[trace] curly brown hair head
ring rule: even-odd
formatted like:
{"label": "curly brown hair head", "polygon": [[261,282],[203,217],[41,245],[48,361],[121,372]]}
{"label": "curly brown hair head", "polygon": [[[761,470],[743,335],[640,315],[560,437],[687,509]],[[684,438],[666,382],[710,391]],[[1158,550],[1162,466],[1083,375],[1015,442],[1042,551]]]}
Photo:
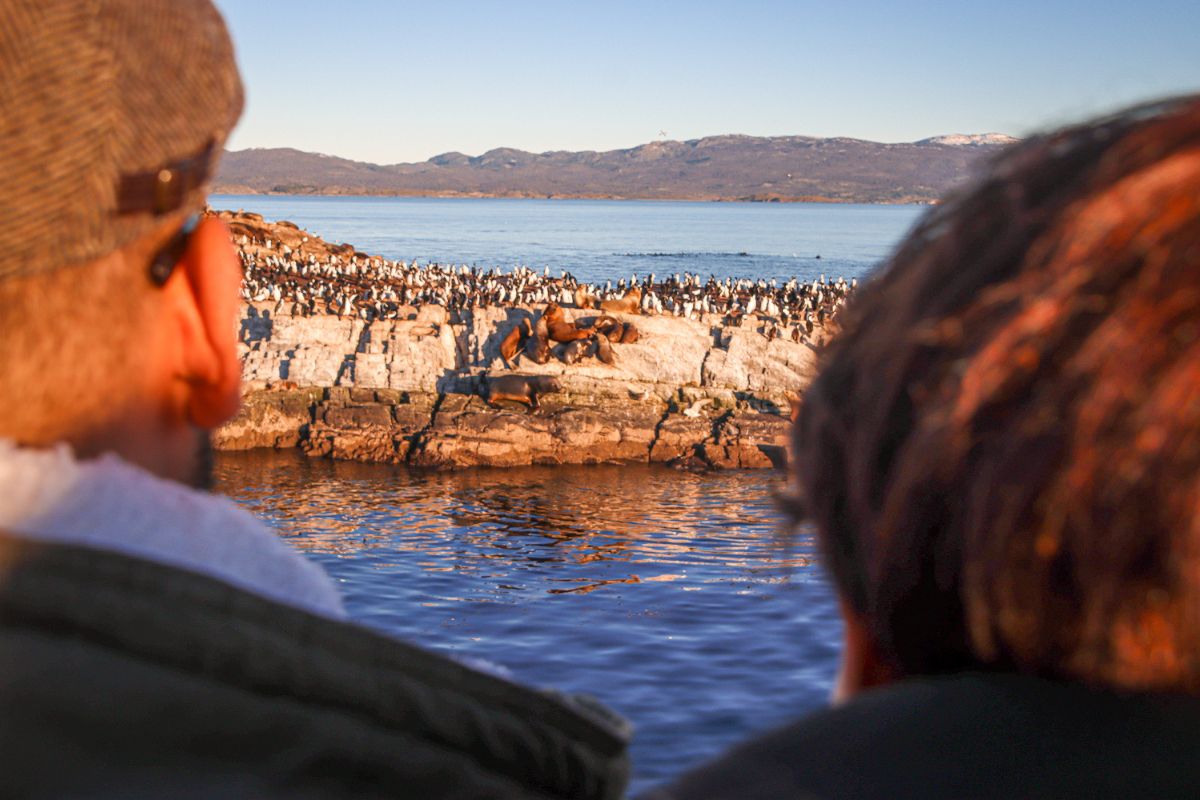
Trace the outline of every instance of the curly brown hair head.
{"label": "curly brown hair head", "polygon": [[879,654],[899,676],[996,668],[1127,689],[1200,692],[1200,97],[1188,97],[1137,108],[1102,120],[1031,139],[1002,153],[984,178],[926,215],[874,280],[860,291],[844,315],[845,331],[829,348],[796,425],[796,475],[807,514],[817,525],[825,558],[844,599],[862,619]]}

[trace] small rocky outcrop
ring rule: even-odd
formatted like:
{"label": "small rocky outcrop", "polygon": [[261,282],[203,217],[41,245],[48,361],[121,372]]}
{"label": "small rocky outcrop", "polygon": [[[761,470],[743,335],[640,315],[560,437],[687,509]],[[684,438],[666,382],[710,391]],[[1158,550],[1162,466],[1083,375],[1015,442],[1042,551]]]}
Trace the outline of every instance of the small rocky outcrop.
{"label": "small rocky outcrop", "polygon": [[[749,317],[738,327],[724,326],[719,319],[696,320],[665,316],[629,316],[640,332],[638,342],[612,345],[614,364],[591,358],[568,365],[556,357],[539,365],[519,353],[509,369],[499,355],[499,344],[512,328],[541,310],[521,307],[476,309],[451,316],[440,306],[406,309],[395,319],[369,321],[330,315],[294,316],[270,303],[245,305],[239,329],[246,391],[241,413],[216,433],[219,448],[298,447],[311,456],[406,464],[440,469],[537,464],[651,462],[701,468],[765,468],[784,465],[791,405],[811,376],[815,359],[814,346],[766,336],[770,321]],[[536,412],[517,405],[496,409],[486,405],[478,394],[489,375],[515,374],[556,376],[563,391],[543,396]],[[566,319],[586,326],[597,311],[564,308]]]}

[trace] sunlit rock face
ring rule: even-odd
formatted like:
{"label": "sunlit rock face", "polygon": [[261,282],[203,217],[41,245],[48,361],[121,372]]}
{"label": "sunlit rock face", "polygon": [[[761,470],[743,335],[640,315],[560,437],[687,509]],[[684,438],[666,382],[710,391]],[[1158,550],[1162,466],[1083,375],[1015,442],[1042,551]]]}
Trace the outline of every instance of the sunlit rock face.
{"label": "sunlit rock face", "polygon": [[[216,434],[220,448],[299,447],[311,455],[446,468],[554,463],[661,462],[692,467],[755,468],[783,465],[792,403],[814,373],[815,347],[808,341],[797,343],[783,337],[768,338],[771,321],[749,316],[738,327],[724,326],[719,318],[692,319],[645,315],[615,315],[635,324],[640,335],[636,343],[612,343],[612,365],[590,355],[571,365],[561,360],[563,344],[554,346],[550,362],[537,365],[522,352],[506,365],[498,352],[504,336],[524,319],[534,319],[541,309],[524,307],[488,308],[450,315],[438,305],[406,310],[395,319],[373,321],[332,315],[294,316],[271,303],[244,305],[239,332],[245,394],[242,412]],[[507,401],[490,408],[480,395],[489,375],[514,374],[556,376],[562,391],[542,395],[535,410]],[[597,311],[564,308],[567,322],[587,324]]]}

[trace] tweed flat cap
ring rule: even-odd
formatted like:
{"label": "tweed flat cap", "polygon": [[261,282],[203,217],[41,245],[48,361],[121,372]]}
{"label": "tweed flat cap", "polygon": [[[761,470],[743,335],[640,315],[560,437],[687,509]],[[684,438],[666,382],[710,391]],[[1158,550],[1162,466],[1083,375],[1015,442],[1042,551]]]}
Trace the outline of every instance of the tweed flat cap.
{"label": "tweed flat cap", "polygon": [[0,279],[51,270],[100,258],[137,238],[174,210],[199,206],[224,141],[242,110],[242,89],[225,23],[209,0],[0,0]]}

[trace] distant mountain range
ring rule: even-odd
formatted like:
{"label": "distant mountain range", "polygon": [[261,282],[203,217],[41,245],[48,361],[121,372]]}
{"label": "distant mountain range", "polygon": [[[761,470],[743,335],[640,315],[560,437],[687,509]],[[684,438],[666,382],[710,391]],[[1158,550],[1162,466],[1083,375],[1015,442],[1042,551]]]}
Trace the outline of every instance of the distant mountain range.
{"label": "distant mountain range", "polygon": [[494,149],[476,157],[450,151],[420,163],[377,165],[287,148],[253,149],[225,153],[213,190],[219,193],[350,194],[442,196],[857,202],[868,203],[931,202],[968,177],[989,154],[1016,140],[998,133],[970,135],[954,134],[909,143],[887,144],[847,138],[716,136],[686,141],[656,141],[625,150],[533,153],[509,148]]}

